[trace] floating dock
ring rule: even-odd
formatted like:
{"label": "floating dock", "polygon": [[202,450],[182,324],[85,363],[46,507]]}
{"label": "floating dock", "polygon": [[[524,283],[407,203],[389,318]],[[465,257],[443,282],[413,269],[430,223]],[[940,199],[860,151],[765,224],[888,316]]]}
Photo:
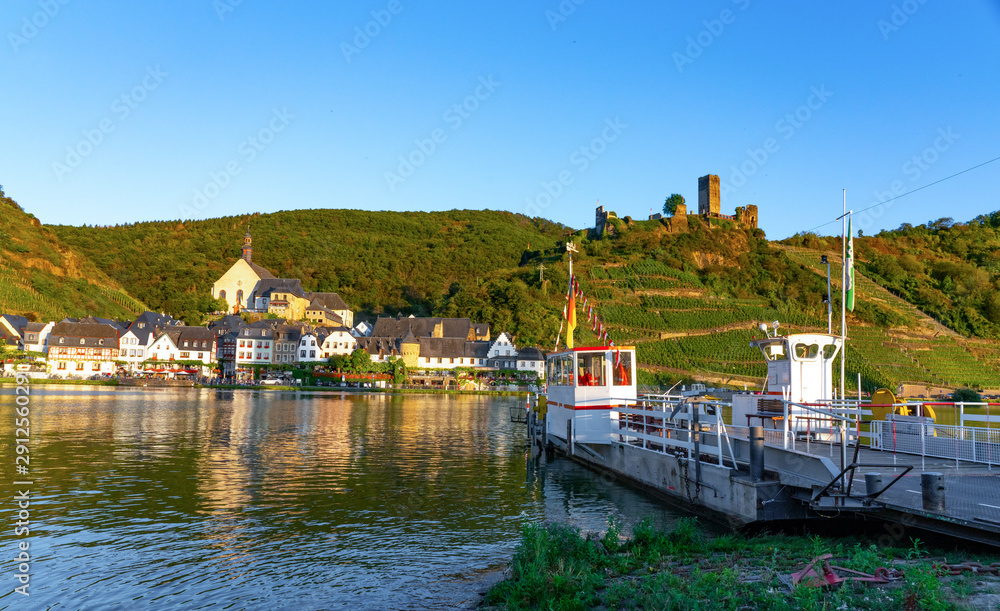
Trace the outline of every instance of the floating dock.
{"label": "floating dock", "polygon": [[[878,522],[877,543],[903,544],[923,530],[1000,547],[1000,429],[993,429],[988,406],[985,423],[973,405],[954,405],[955,425],[941,425],[925,415],[931,408],[922,404],[878,405],[832,398],[830,366],[840,347],[841,338],[823,333],[768,337],[754,342],[768,361],[768,393],[739,393],[726,402],[709,397],[635,395],[633,347],[576,348],[548,356],[548,394],[537,408],[526,411],[529,436],[538,447],[550,447],[591,468],[633,484],[684,509],[736,528],[836,518],[848,529],[858,520]],[[935,403],[939,417],[945,405]]]}

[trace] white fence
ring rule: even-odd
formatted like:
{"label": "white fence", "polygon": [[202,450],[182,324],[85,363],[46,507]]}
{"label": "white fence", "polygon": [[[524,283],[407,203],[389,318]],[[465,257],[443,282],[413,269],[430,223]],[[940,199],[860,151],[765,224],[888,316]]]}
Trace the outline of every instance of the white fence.
{"label": "white fence", "polygon": [[[765,444],[792,449],[811,451],[816,444],[829,448],[832,457],[836,446],[852,446],[860,438],[865,446],[882,451],[972,462],[988,465],[1000,464],[1000,404],[924,402],[874,406],[881,411],[893,412],[902,406],[921,416],[904,417],[890,416],[894,420],[873,420],[872,405],[851,400],[805,405],[783,400],[783,413],[772,428],[764,428]],[[702,442],[699,452],[716,454],[721,465],[729,437],[749,438],[749,426],[724,425],[723,414],[732,405],[719,402],[696,403],[682,396],[643,396],[634,408],[617,410],[618,420],[612,423],[612,440],[659,452],[684,451],[691,455],[694,451],[694,409],[698,410],[698,421]],[[937,420],[955,421],[954,425],[940,424],[928,418],[932,410]],[[721,432],[721,442],[714,437]]]}
{"label": "white fence", "polygon": [[990,429],[981,427],[928,424],[916,422],[900,422],[872,421],[870,441],[872,449],[919,455],[923,457],[933,457],[980,463],[989,465],[1000,464],[1000,429]]}

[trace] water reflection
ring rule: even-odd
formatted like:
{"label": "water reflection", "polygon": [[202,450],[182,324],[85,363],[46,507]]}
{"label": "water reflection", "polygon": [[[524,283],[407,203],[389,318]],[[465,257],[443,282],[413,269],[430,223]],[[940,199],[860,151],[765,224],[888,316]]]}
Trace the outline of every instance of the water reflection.
{"label": "water reflection", "polygon": [[[101,608],[108,606],[202,608],[231,603],[236,608],[330,607],[418,609],[451,608],[474,597],[469,582],[502,567],[513,551],[524,521],[562,520],[588,531],[603,531],[611,514],[628,527],[647,514],[668,525],[674,514],[634,492],[562,459],[530,454],[523,427],[509,423],[509,407],[521,399],[484,397],[240,391],[58,388],[36,389],[32,397],[33,523],[32,607]],[[9,387],[0,393],[1,435],[12,437],[13,394]],[[1,608],[22,605],[7,592],[0,597]],[[3,543],[13,549],[8,532]]]}

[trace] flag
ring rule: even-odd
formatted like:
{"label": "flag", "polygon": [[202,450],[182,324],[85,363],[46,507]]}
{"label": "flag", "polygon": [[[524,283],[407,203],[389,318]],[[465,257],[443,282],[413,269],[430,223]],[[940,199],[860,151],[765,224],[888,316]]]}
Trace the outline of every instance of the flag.
{"label": "flag", "polygon": [[846,294],[845,303],[846,309],[853,312],[855,303],[855,286],[854,263],[854,256],[853,237],[851,223],[849,219],[848,227],[845,266],[846,270],[845,274],[846,280]]}
{"label": "flag", "polygon": [[569,293],[567,320],[567,335],[566,342],[567,348],[571,349],[574,347],[573,340],[573,335],[576,325],[575,302],[575,296],[572,289],[572,283],[576,280],[571,277],[571,285]]}

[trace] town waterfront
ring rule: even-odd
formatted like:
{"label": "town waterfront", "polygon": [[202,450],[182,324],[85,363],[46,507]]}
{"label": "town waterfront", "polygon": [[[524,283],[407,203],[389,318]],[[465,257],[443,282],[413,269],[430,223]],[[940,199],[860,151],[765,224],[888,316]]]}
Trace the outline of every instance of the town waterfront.
{"label": "town waterfront", "polygon": [[[523,397],[432,395],[355,395],[331,392],[83,387],[34,388],[31,397],[31,597],[15,595],[13,577],[0,595],[0,608],[312,608],[449,609],[476,601],[480,585],[504,569],[518,541],[523,523],[556,520],[590,531],[605,531],[609,515],[628,527],[650,515],[663,527],[671,527],[676,514],[630,489],[601,478],[564,459],[530,458],[523,426],[509,423],[509,407],[524,403]],[[13,387],[0,389],[3,439],[13,439]],[[16,555],[16,542],[6,529],[2,539],[6,555]]]}

